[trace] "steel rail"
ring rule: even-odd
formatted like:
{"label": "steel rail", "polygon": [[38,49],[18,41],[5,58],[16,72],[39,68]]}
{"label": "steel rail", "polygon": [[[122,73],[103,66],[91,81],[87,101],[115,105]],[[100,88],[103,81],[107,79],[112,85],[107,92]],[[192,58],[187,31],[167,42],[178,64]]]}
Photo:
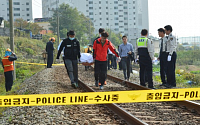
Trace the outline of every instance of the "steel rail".
{"label": "steel rail", "polygon": [[[106,106],[112,111],[116,114],[121,118],[126,121],[127,124],[134,125],[148,125],[148,124],[142,121],[131,114],[122,108],[117,105],[113,103],[111,104],[103,104]],[[80,87],[88,92],[95,92],[95,90],[94,90],[90,87],[85,84],[79,79],[79,85]]]}
{"label": "steel rail", "polygon": [[[184,100],[186,101],[174,101],[169,103],[172,103],[174,105],[179,105],[181,107],[186,108],[186,109],[191,111],[192,112],[200,114],[200,104],[192,101]],[[127,86],[132,88],[136,90],[151,90],[148,88],[144,87],[132,82],[126,81],[121,79],[107,74],[107,78],[117,82],[125,83]]]}

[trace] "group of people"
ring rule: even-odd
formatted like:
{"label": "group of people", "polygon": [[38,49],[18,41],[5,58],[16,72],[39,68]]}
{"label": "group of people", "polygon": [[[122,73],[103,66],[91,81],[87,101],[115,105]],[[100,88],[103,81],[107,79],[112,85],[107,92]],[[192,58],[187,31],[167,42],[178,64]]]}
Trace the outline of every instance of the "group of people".
{"label": "group of people", "polygon": [[[148,88],[154,89],[152,75],[152,62],[154,59],[154,50],[153,41],[147,37],[149,32],[144,28],[141,32],[141,38],[137,39],[135,46],[135,49],[133,49],[133,45],[127,41],[127,36],[122,36],[122,44],[118,46],[118,52],[116,49],[109,39],[108,40],[109,35],[103,28],[99,28],[99,36],[94,40],[93,45],[89,45],[90,49],[88,49],[86,53],[93,53],[94,64],[94,68],[95,86],[103,90],[103,87],[106,83],[107,74],[107,70],[110,69],[110,63],[109,54],[112,53],[112,59],[114,56],[116,57],[115,62],[120,62],[120,67],[123,71],[124,77],[125,80],[129,81],[130,75],[131,69],[132,71],[131,65],[132,61],[139,62],[140,70],[140,85],[146,87],[145,81],[148,81]],[[176,65],[175,67],[177,57],[176,50],[176,38],[172,34],[172,27],[169,25],[167,25],[163,28],[159,28],[158,31],[159,37],[161,37],[160,42],[160,50],[158,60],[160,60],[160,74],[162,82],[161,86],[164,86],[169,88],[176,87],[175,71]],[[62,52],[62,57],[69,77],[71,81],[71,85],[75,88],[79,87],[78,86],[78,63],[81,56],[80,49],[80,45],[79,41],[75,37],[75,32],[71,30],[67,34],[67,38],[60,43],[58,47],[58,51],[56,59],[59,63],[59,57]],[[13,65],[13,61],[17,59],[17,56],[9,49],[7,49],[4,56],[2,60],[2,65],[4,69],[6,91],[10,91],[12,87],[13,81],[13,72],[14,68]],[[48,54],[47,68],[52,68],[53,58],[53,49],[54,51],[53,43],[55,42],[55,38],[52,36],[46,46],[46,50]],[[91,48],[91,47],[93,47],[93,52]],[[88,68],[86,66],[86,71]]]}
{"label": "group of people", "polygon": [[[130,73],[132,72],[132,61],[139,63],[140,69],[140,85],[146,87],[146,80],[148,83],[148,88],[154,89],[152,75],[152,63],[154,59],[154,48],[153,41],[147,37],[149,32],[144,28],[141,32],[141,38],[137,39],[134,49],[131,43],[127,42],[128,40],[127,36],[122,36],[122,44],[118,46],[118,52],[117,50],[108,38],[109,34],[101,27],[99,30],[99,36],[94,40],[93,45],[89,45],[85,50],[85,53],[89,53],[93,54],[94,64],[94,68],[95,86],[97,87],[99,86],[101,90],[106,83],[107,72],[111,67],[112,65],[115,70],[117,67],[117,62],[120,63],[120,67],[123,71],[124,77],[125,80],[129,81],[130,77]],[[158,31],[159,37],[161,37],[160,42],[160,50],[158,60],[160,60],[160,74],[162,81],[161,85],[169,88],[176,87],[175,73],[176,53],[176,38],[172,34],[172,28],[169,24],[163,28],[159,28]],[[73,87],[78,87],[78,67],[77,65],[81,55],[80,52],[80,46],[79,42],[75,37],[75,31],[68,31],[67,38],[62,41],[59,46],[58,49],[57,59],[59,59],[60,53],[62,52],[63,58],[67,72],[69,76]],[[88,70],[88,66],[86,66],[84,70]],[[114,64],[109,62],[114,62]],[[93,46],[93,51],[92,49]]]}

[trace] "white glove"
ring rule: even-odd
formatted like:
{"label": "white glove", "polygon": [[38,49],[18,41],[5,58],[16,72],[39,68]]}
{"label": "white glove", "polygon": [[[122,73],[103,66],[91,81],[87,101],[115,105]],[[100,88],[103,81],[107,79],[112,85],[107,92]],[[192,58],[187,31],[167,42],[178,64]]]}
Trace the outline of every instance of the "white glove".
{"label": "white glove", "polygon": [[121,58],[119,57],[117,57],[117,62],[120,62],[121,60]]}
{"label": "white glove", "polygon": [[56,59],[56,62],[59,63],[60,63],[60,59]]}
{"label": "white glove", "polygon": [[171,55],[168,55],[167,61],[171,61]]}
{"label": "white glove", "polygon": [[138,60],[139,59],[135,59],[135,64],[139,63],[137,62]]}

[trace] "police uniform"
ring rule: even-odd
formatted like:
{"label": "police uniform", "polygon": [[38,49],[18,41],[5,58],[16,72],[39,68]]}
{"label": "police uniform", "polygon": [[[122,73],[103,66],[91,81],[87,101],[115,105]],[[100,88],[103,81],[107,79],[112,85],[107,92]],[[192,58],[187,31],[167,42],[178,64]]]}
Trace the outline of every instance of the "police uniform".
{"label": "police uniform", "polygon": [[166,42],[168,38],[169,37],[164,36],[164,37],[160,39],[160,45],[159,43],[160,50],[158,58],[159,58],[160,62],[160,73],[162,84],[162,85],[166,85],[167,84],[166,80],[167,70],[167,56],[168,56],[166,52],[167,51],[167,47]]}
{"label": "police uniform", "polygon": [[140,85],[145,86],[146,86],[145,83],[145,72],[147,72],[148,80],[148,86],[149,88],[153,88],[152,70],[152,61],[154,57],[154,49],[153,42],[149,39],[144,36],[143,36],[137,40],[135,47],[135,55],[136,59],[138,54],[139,56],[140,73]]}
{"label": "police uniform", "polygon": [[176,87],[175,71],[176,60],[177,56],[176,51],[177,44],[176,41],[176,37],[171,34],[173,33],[170,33],[166,40],[166,44],[167,48],[166,50],[167,54],[167,82],[169,86],[167,87]]}

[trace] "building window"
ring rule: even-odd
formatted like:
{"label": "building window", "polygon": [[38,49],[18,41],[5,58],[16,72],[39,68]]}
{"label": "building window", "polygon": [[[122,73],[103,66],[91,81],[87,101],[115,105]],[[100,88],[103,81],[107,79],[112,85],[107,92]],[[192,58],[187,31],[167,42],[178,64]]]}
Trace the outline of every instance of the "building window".
{"label": "building window", "polygon": [[132,8],[135,9],[135,7]]}
{"label": "building window", "polygon": [[133,24],[136,25],[136,23]]}
{"label": "building window", "polygon": [[123,15],[119,15],[119,17],[123,17]]}
{"label": "building window", "polygon": [[108,9],[108,7],[105,8]]}
{"label": "building window", "polygon": [[116,20],[118,20],[118,17],[113,18]]}
{"label": "building window", "polygon": [[30,21],[30,19],[27,19],[27,21]]}
{"label": "building window", "polygon": [[118,4],[118,1],[114,1],[114,4]]}
{"label": "building window", "polygon": [[26,8],[26,11],[29,11],[29,8]]}
{"label": "building window", "polygon": [[115,22],[115,26],[118,26],[120,24],[116,23]]}
{"label": "building window", "polygon": [[127,9],[127,6],[122,7],[125,9]]}
{"label": "building window", "polygon": [[93,15],[93,12],[89,12],[89,15]]}
{"label": "building window", "polygon": [[20,16],[20,13],[14,13],[14,16]]}
{"label": "building window", "polygon": [[135,20],[135,16],[133,19]]}
{"label": "building window", "polygon": [[108,12],[106,12],[106,15],[108,15]]}
{"label": "building window", "polygon": [[118,12],[114,12],[115,15],[118,15]]}
{"label": "building window", "polygon": [[107,17],[106,20],[109,20]]}
{"label": "building window", "polygon": [[107,26],[109,26],[109,23],[107,23]]}
{"label": "building window", "polygon": [[114,7],[114,9],[118,9],[118,7]]}
{"label": "building window", "polygon": [[101,12],[99,12],[99,15],[101,15]]}
{"label": "building window", "polygon": [[128,28],[123,29],[126,31],[128,31]]}
{"label": "building window", "polygon": [[93,1],[89,1],[89,4],[93,4]]}
{"label": "building window", "polygon": [[124,15],[128,15],[128,12],[124,12]]}
{"label": "building window", "polygon": [[123,1],[123,4],[127,4],[127,1]]}
{"label": "building window", "polygon": [[30,14],[27,14],[28,17]]}
{"label": "building window", "polygon": [[108,4],[108,1],[106,1],[106,4]]}
{"label": "building window", "polygon": [[135,14],[135,12],[132,13]]}
{"label": "building window", "polygon": [[128,23],[124,23],[124,25],[128,25]]}
{"label": "building window", "polygon": [[123,12],[123,10],[119,10],[119,12]]}
{"label": "building window", "polygon": [[124,20],[128,20],[128,17],[124,17]]}
{"label": "building window", "polygon": [[20,2],[14,2],[13,5],[20,5]]}
{"label": "building window", "polygon": [[99,4],[101,4],[101,1],[99,1]]}
{"label": "building window", "polygon": [[28,1],[27,3],[26,1],[26,5],[29,5]]}
{"label": "building window", "polygon": [[133,1],[133,4],[135,4],[135,1]]}
{"label": "building window", "polygon": [[119,31],[119,29],[117,28],[114,29],[115,31]]}
{"label": "building window", "polygon": [[98,18],[101,20],[102,20],[102,18]]}
{"label": "building window", "polygon": [[89,9],[93,9],[93,7],[89,7]]}
{"label": "building window", "polygon": [[102,26],[102,23],[100,23],[100,26]]}
{"label": "building window", "polygon": [[118,22],[123,23],[123,21],[121,20]]}
{"label": "building window", "polygon": [[101,7],[98,8],[101,9]]}
{"label": "building window", "polygon": [[20,11],[20,8],[14,8],[14,11]]}

